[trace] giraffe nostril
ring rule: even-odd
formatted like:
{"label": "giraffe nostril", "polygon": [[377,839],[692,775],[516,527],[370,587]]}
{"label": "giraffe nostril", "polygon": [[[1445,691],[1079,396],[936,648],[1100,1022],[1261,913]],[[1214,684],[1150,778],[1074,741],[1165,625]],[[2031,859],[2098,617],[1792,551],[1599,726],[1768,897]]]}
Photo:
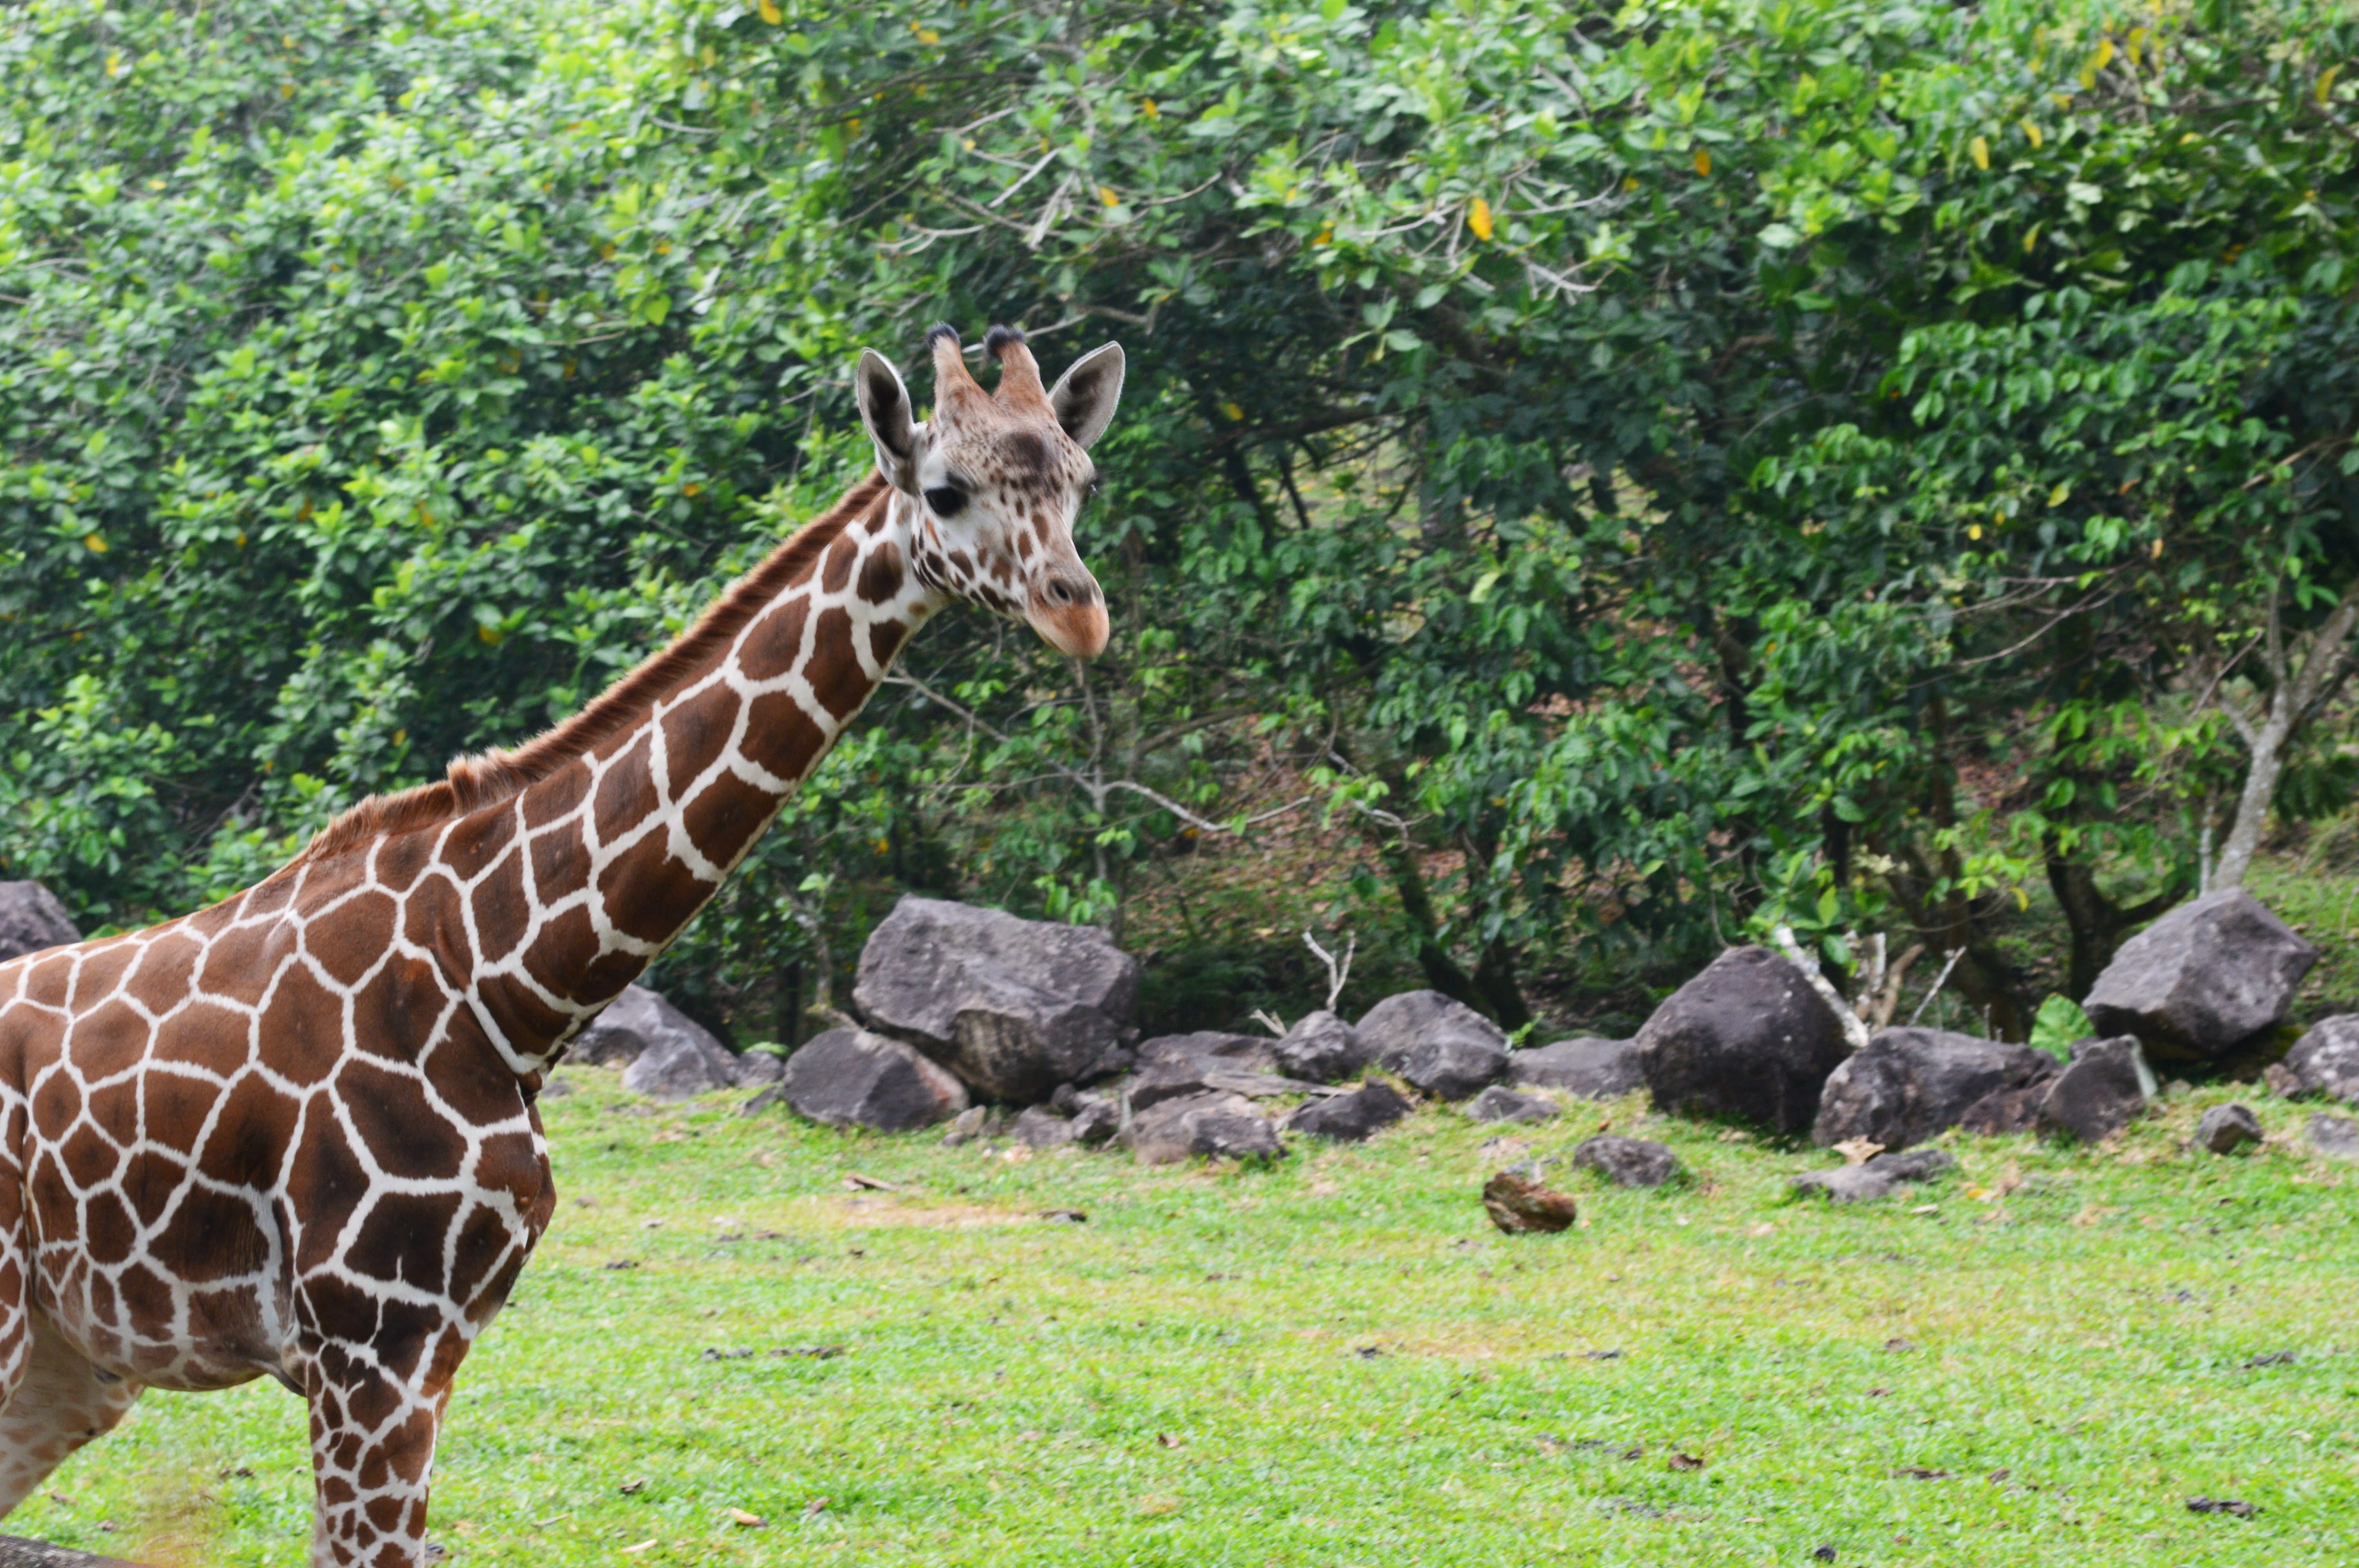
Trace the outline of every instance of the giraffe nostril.
{"label": "giraffe nostril", "polygon": [[1071,586],[1062,578],[1051,578],[1047,584],[1046,594],[1051,602],[1060,606],[1071,604],[1075,597]]}

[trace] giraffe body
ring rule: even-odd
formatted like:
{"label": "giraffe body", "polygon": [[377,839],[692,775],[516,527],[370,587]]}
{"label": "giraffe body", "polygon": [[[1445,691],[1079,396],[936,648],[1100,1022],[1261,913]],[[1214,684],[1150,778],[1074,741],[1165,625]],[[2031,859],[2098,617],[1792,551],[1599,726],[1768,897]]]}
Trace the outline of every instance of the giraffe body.
{"label": "giraffe body", "polygon": [[559,729],[514,752],[454,762],[445,781],[355,807],[281,871],[224,903],[156,927],[0,963],[0,1514],[22,1499],[69,1454],[114,1425],[146,1387],[203,1391],[273,1375],[308,1400],[317,1495],[312,1564],[417,1568],[424,1562],[429,1470],[451,1383],[468,1349],[498,1312],[555,1208],[555,1190],[534,1097],[566,1042],[678,935],[871,694],[909,634],[954,598],[1025,618],[1066,652],[1093,655],[1106,640],[1103,602],[1071,546],[1071,523],[1092,472],[1082,448],[1103,429],[1121,388],[1120,351],[1102,348],[1045,392],[1019,336],[995,329],[986,343],[1004,366],[997,398],[972,382],[948,329],[935,329],[936,418],[920,427],[890,365],[864,355],[857,386],[881,468],[716,601],[701,622]]}

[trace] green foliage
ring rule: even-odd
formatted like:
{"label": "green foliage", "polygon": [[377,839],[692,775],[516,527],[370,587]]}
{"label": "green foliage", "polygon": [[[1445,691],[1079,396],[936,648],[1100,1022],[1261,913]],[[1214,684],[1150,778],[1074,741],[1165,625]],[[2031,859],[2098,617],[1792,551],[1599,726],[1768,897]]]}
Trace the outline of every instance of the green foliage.
{"label": "green foliage", "polygon": [[[897,887],[1119,925],[1144,886],[1270,820],[1322,820],[1358,847],[1343,924],[1513,1025],[1571,945],[1632,957],[1704,946],[1785,919],[1845,963],[1850,932],[1886,926],[1970,953],[1953,983],[2018,1034],[2033,1000],[1991,935],[2044,874],[2098,951],[2143,904],[2192,883],[2201,835],[2243,770],[2206,690],[2275,606],[2309,625],[2345,586],[2352,540],[2351,23],[2311,3],[2125,13],[2080,5],[1506,5],[780,4],[103,9],[38,0],[0,22],[1,863],[54,882],[87,922],[133,924],[234,889],[342,806],[560,717],[681,625],[721,583],[857,475],[845,373],[864,343],[913,362],[926,322],[1023,321],[1047,361],[1119,335],[1131,377],[1081,541],[1116,607],[1115,650],[1083,676],[1000,624],[946,617],[675,956],[668,979],[751,1034],[792,1039],[829,931],[835,967]],[[2335,787],[2322,745],[2279,792],[2306,813]]]}

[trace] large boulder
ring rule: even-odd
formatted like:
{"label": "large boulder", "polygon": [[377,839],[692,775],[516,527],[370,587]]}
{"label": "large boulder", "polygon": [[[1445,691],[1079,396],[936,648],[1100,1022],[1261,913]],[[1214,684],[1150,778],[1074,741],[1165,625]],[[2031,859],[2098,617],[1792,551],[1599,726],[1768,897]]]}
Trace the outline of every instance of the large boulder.
{"label": "large boulder", "polygon": [[1398,994],[1378,1002],[1357,1022],[1355,1032],[1375,1062],[1423,1091],[1447,1100],[1466,1099],[1506,1074],[1508,1059],[1506,1035],[1488,1019],[1440,992],[1428,989]]}
{"label": "large boulder", "polygon": [[788,1058],[778,1095],[795,1110],[809,1119],[832,1126],[857,1126],[883,1131],[909,1131],[950,1119],[971,1108],[967,1088],[953,1074],[908,1044],[863,1030],[836,1027],[813,1037]]}
{"label": "large boulder", "polygon": [[2302,979],[2321,955],[2243,889],[2226,889],[2199,897],[2169,912],[2122,946],[2082,1004],[2094,1027],[2107,1036],[2136,1035],[2159,1059],[2215,1061],[2230,1056],[2282,1022]]}
{"label": "large boulder", "polygon": [[775,1058],[734,1056],[712,1033],[658,992],[636,984],[628,986],[569,1044],[564,1059],[572,1064],[624,1067],[622,1085],[627,1090],[663,1101],[678,1101],[723,1088],[757,1085],[776,1077]]}
{"label": "large boulder", "polygon": [[1337,1083],[1362,1074],[1374,1060],[1375,1049],[1348,1023],[1331,1011],[1320,1010],[1300,1018],[1273,1049],[1277,1069],[1292,1076],[1321,1084]]}
{"label": "large boulder", "polygon": [[1662,1003],[1636,1035],[1645,1081],[1658,1108],[1676,1113],[1731,1117],[1767,1125],[1782,1132],[1799,1132],[1812,1124],[1827,1078],[1847,1055],[1843,1032],[1829,1005],[1789,961],[1766,947],[1731,948]]}
{"label": "large boulder", "polygon": [[60,902],[45,885],[36,881],[0,881],[0,962],[54,946],[77,943],[82,939]]}
{"label": "large boulder", "polygon": [[1539,1047],[1512,1052],[1508,1057],[1507,1081],[1519,1087],[1554,1088],[1589,1098],[1613,1098],[1636,1090],[1645,1083],[1637,1041],[1577,1037]]}
{"label": "large boulder", "polygon": [[1362,1141],[1412,1113],[1412,1104],[1388,1085],[1377,1080],[1348,1093],[1311,1100],[1299,1108],[1285,1122],[1288,1130],[1344,1141]]}
{"label": "large boulder", "polygon": [[676,1102],[739,1085],[738,1060],[700,1028],[695,1035],[678,1033],[667,1035],[638,1054],[623,1071],[622,1086],[625,1090],[660,1101]]}
{"label": "large boulder", "polygon": [[1254,1112],[1249,1101],[1238,1095],[1212,1092],[1165,1101],[1135,1117],[1119,1137],[1142,1164],[1169,1163],[1193,1156],[1246,1159],[1283,1157],[1285,1151],[1271,1123]]}
{"label": "large boulder", "polygon": [[1926,1141],[1961,1121],[1967,1110],[1988,1095],[2025,1087],[2057,1074],[2060,1065],[2052,1056],[2026,1045],[1986,1040],[1938,1030],[1911,1027],[1880,1030],[1865,1047],[1843,1061],[1827,1078],[1812,1132],[1813,1141],[1823,1148],[1863,1138],[1895,1152]]}
{"label": "large boulder", "polygon": [[1212,1031],[1199,1031],[1178,1034],[1156,1036],[1139,1043],[1131,1053],[1141,1069],[1179,1062],[1219,1065],[1232,1071],[1265,1072],[1274,1070],[1278,1063],[1275,1048],[1277,1043],[1268,1037]]}
{"label": "large boulder", "polygon": [[2143,1110],[2157,1087],[2138,1039],[2131,1035],[2075,1043],[2071,1060],[2051,1083],[2038,1113],[2036,1130],[2045,1137],[2096,1142],[2121,1130]]}
{"label": "large boulder", "polygon": [[2359,1013],[2330,1017],[2305,1032],[2288,1053],[2281,1065],[2291,1076],[2295,1092],[2321,1094],[2359,1104]]}
{"label": "large boulder", "polygon": [[870,938],[859,960],[853,1001],[876,1029],[910,1042],[989,1098],[1024,1105],[1044,1100],[1060,1084],[1078,1080],[1114,1045],[1129,1022],[1138,994],[1139,965],[1099,928],[1024,920],[1005,912],[912,896],[903,898]]}

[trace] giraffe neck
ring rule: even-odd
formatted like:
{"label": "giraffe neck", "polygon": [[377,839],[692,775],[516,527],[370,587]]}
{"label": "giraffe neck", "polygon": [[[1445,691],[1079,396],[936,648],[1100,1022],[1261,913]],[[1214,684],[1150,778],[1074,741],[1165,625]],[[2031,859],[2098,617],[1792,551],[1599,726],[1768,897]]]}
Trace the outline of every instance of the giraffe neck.
{"label": "giraffe neck", "polygon": [[[474,1010],[512,1071],[537,1072],[566,1040],[673,941],[754,846],[781,807],[871,696],[908,636],[947,600],[909,569],[913,505],[890,488],[823,542],[798,535],[772,560],[799,550],[804,562],[737,630],[666,680],[640,711],[508,800],[449,826],[437,859],[468,865],[497,852],[492,919],[478,911],[471,943],[478,957]],[[623,693],[688,643],[686,639],[614,688]]]}

